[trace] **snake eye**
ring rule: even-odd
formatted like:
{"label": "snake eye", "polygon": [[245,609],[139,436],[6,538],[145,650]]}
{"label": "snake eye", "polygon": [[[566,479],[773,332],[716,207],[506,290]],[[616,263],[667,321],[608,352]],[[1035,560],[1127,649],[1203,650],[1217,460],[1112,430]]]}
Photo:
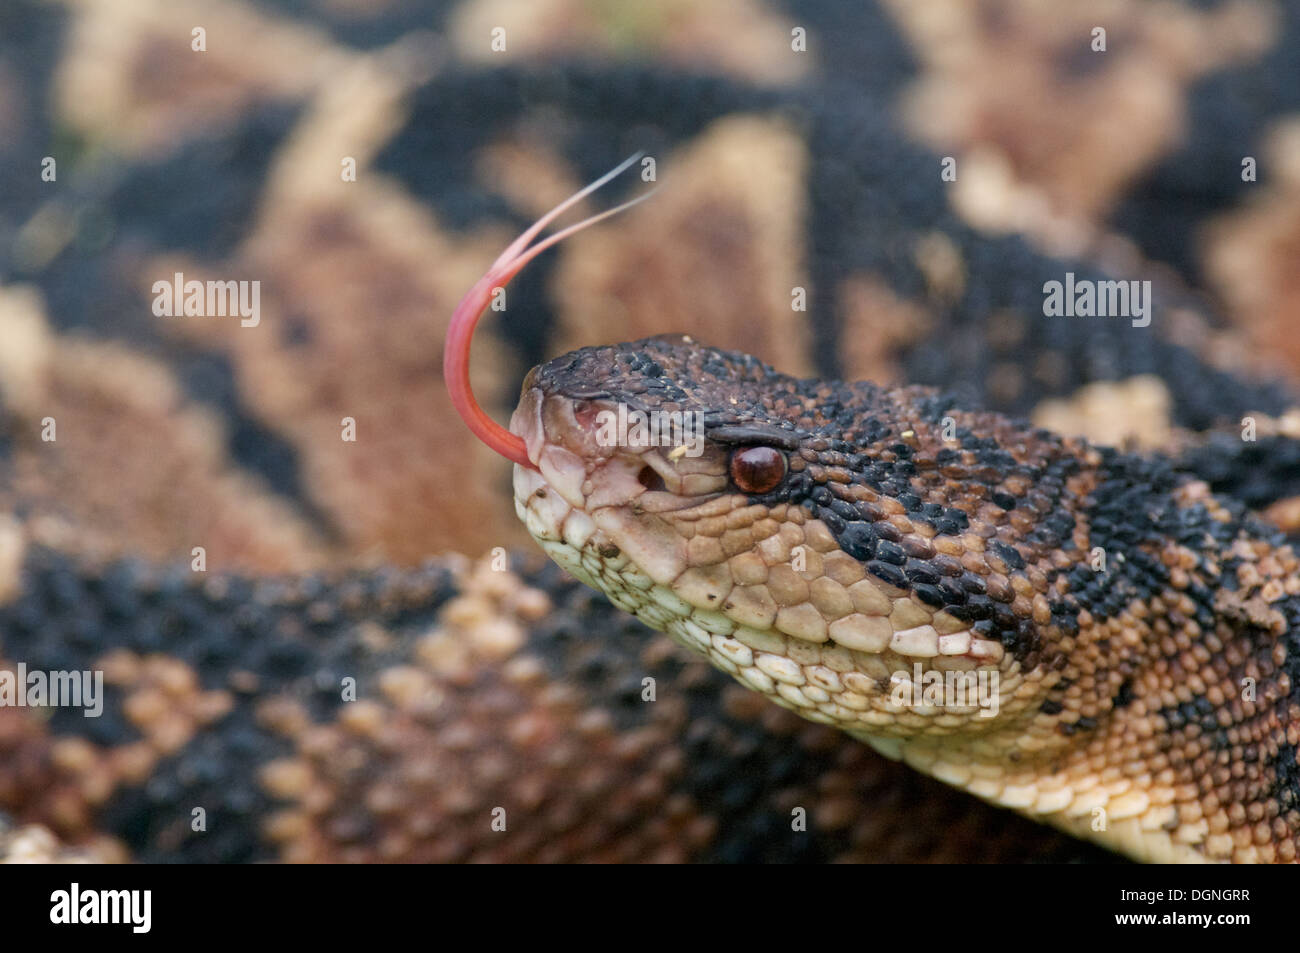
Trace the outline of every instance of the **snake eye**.
{"label": "snake eye", "polygon": [[729,468],[732,481],[742,492],[755,494],[768,493],[780,483],[786,472],[786,458],[779,450],[766,446],[751,446],[735,450],[731,455]]}

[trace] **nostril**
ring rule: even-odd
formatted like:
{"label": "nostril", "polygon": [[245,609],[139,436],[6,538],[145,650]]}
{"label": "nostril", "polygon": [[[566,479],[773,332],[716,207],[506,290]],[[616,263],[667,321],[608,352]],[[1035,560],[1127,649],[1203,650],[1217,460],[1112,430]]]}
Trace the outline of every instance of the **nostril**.
{"label": "nostril", "polygon": [[642,468],[638,474],[638,481],[649,491],[666,491],[667,487],[661,475],[652,467],[647,465]]}

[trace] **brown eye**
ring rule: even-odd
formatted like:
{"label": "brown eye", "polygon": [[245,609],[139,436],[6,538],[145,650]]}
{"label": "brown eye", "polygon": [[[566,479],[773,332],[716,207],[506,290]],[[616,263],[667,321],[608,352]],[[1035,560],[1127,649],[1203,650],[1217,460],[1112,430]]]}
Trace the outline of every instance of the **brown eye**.
{"label": "brown eye", "polygon": [[732,481],[742,492],[755,494],[768,493],[780,483],[786,472],[786,460],[784,455],[777,450],[766,446],[752,446],[733,451],[730,460],[730,473]]}

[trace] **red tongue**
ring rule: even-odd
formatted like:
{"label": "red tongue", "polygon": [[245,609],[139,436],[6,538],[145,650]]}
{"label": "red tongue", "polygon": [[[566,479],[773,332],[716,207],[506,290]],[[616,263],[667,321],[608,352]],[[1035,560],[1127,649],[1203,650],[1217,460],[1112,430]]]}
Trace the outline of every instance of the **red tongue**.
{"label": "red tongue", "polygon": [[637,153],[548,212],[513,242],[474,285],[455,309],[447,332],[444,355],[444,378],[455,408],[474,434],[494,451],[522,466],[538,469],[529,457],[523,440],[495,422],[484,412],[475,399],[469,381],[469,354],[473,332],[495,289],[506,285],[533,257],[572,234],[648,198],[651,192],[564,229],[529,247],[529,243],[552,221],[573,205],[617,176],[641,158],[642,153]]}

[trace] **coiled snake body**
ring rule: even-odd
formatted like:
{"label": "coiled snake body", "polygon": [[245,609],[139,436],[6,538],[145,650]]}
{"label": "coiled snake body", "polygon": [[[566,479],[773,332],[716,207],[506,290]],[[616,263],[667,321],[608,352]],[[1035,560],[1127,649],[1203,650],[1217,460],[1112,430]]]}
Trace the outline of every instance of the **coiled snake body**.
{"label": "coiled snake body", "polygon": [[[679,336],[577,351],[534,369],[512,421],[533,466],[515,466],[516,510],[547,553],[578,578],[776,703],[816,722],[831,724],[950,784],[1139,858],[1162,861],[1290,861],[1300,841],[1296,743],[1300,725],[1300,582],[1295,555],[1276,533],[1165,463],[1068,440],[994,414],[965,411],[934,390],[790,378],[746,355],[718,350]],[[702,421],[705,440],[698,456],[670,446],[628,446],[600,438],[599,427],[622,413],[687,413]],[[926,693],[926,686],[962,684],[972,686],[967,698]],[[992,690],[976,704],[978,677]]]}
{"label": "coiled snake body", "polygon": [[[1113,860],[1115,854],[946,788],[929,774],[1138,857],[1289,859],[1294,853],[1296,779],[1291,552],[1237,509],[1206,495],[1196,475],[1293,533],[1300,527],[1300,442],[1292,425],[1248,443],[1221,428],[1295,407],[1293,136],[1300,13],[1275,3],[1111,5],[1109,54],[1087,50],[1097,11],[1006,1],[972,16],[928,17],[917,4],[816,2],[701,5],[690,21],[639,19],[643,48],[610,4],[568,11],[591,32],[551,31],[548,17],[507,18],[511,52],[483,60],[482,4],[232,4],[54,4],[9,0],[0,32],[6,167],[16,182],[58,157],[59,178],[0,199],[0,230],[17,254],[0,256],[0,670],[103,672],[103,713],[0,705],[0,860],[57,851],[150,861],[792,860],[943,861]],[[508,470],[477,449],[451,412],[427,338],[510,230],[635,147],[655,156],[665,188],[656,202],[540,263],[512,297],[476,372],[514,387],[524,369],[580,346],[680,328],[803,374],[951,385],[966,397],[787,381],[756,362],[669,340],[569,354],[533,375],[526,422],[543,476],[516,446],[524,517],[561,563],[743,679],[739,686],[538,558],[510,514]],[[1099,388],[1179,469],[1058,440],[961,405],[1034,415]],[[703,454],[590,444],[588,416],[616,406],[710,411]],[[1041,286],[1068,271],[1083,279],[1156,279],[1153,322],[1043,318]],[[264,279],[262,323],[156,314],[150,284],[181,271],[195,279]],[[884,759],[840,729],[799,719],[763,696],[861,735],[927,773]],[[197,59],[183,40],[197,22],[223,38]],[[975,705],[947,696],[964,670],[974,674]],[[340,182],[336,156],[357,158],[357,180]],[[790,50],[792,27],[807,28],[808,51]],[[807,313],[791,312],[793,286],[807,291]]]}

